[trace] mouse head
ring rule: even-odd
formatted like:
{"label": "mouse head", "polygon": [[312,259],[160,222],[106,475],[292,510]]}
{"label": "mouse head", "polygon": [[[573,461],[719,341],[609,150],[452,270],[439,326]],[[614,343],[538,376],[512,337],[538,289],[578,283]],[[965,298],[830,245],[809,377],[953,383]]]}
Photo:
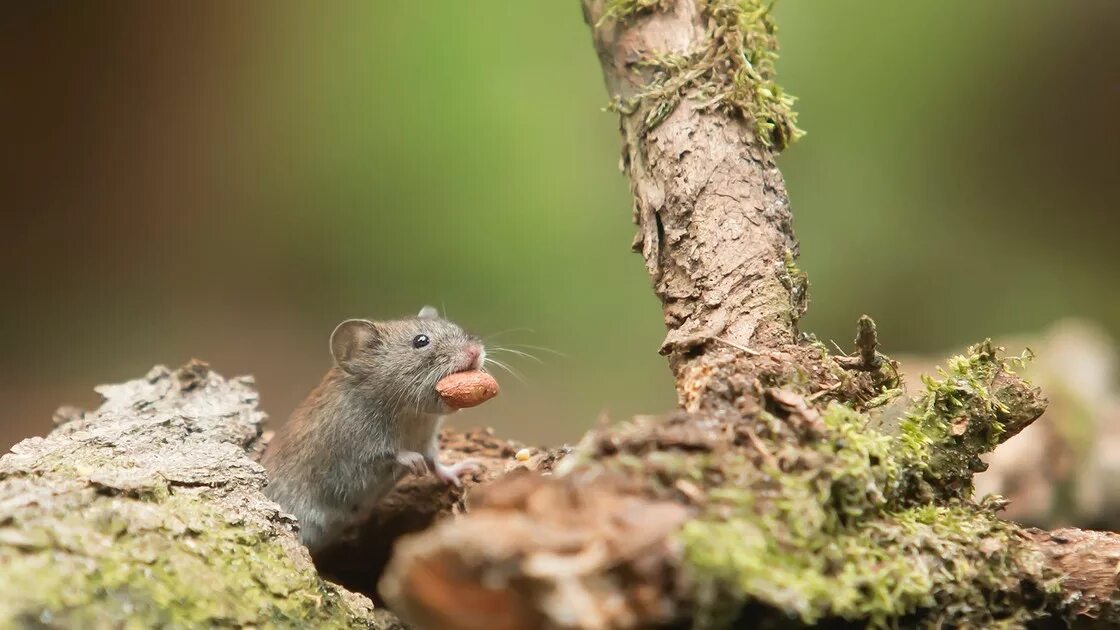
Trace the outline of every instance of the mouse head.
{"label": "mouse head", "polygon": [[356,385],[366,396],[405,408],[413,408],[424,413],[445,413],[449,410],[443,405],[435,388],[436,382],[451,373],[482,368],[485,358],[485,350],[480,340],[451,321],[441,318],[435,308],[426,305],[415,318],[381,322],[358,319],[347,320],[338,325],[331,336],[330,346],[336,365],[352,377]]}

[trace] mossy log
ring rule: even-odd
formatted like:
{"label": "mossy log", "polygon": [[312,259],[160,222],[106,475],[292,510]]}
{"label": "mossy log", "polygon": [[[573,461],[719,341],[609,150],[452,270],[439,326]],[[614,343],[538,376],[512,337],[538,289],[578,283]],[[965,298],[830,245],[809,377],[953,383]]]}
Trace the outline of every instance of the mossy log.
{"label": "mossy log", "polygon": [[1071,530],[1046,534],[999,519],[1000,498],[972,499],[972,478],[985,454],[1029,425],[1046,409],[1043,395],[1015,373],[1021,359],[1007,359],[988,341],[955,358],[911,397],[903,393],[896,363],[878,353],[874,321],[860,319],[852,354],[836,356],[796,326],[808,302],[806,275],[797,268],[791,209],[773,154],[798,136],[788,98],[773,81],[776,30],[763,0],[582,0],[623,136],[622,167],[630,179],[639,250],[663,307],[668,332],[662,348],[676,376],[680,412],[593,431],[547,477],[527,475],[499,480],[478,495],[468,515],[400,541],[381,588],[396,612],[429,628],[609,628],[690,625],[704,627],[784,627],[815,624],[891,627],[1011,627],[1072,621],[1119,625],[1116,534]]}
{"label": "mossy log", "polygon": [[774,26],[761,0],[584,0],[584,8],[620,120],[641,250],[669,329],[662,348],[677,379],[678,412],[593,430],[570,452],[538,450],[521,463],[512,444],[485,433],[447,435],[448,457],[488,457],[485,470],[460,494],[424,479],[405,482],[342,549],[318,559],[319,573],[292,533],[295,524],[260,494],[264,473],[251,457],[263,444],[255,393],[246,379],[224,380],[197,362],[174,372],[158,368],[144,379],[99,389],[107,401],[94,412],[65,414],[50,436],[23,441],[0,461],[0,627],[245,626],[396,627],[396,618],[320,576],[333,573],[372,596],[374,580],[395,613],[424,628],[788,627],[798,625],[991,627],[1070,622],[1120,626],[1117,574],[1120,537],[1104,532],[1030,530],[999,519],[1000,499],[972,499],[972,476],[986,453],[1039,417],[1046,401],[990,343],[978,344],[906,396],[894,362],[878,353],[874,322],[861,319],[851,355],[835,356],[796,326],[808,303],[807,280],[796,266],[792,215],[774,153],[799,136],[788,96],[773,82]]}
{"label": "mossy log", "polygon": [[[97,410],[59,409],[51,435],[23,440],[0,460],[0,627],[117,628],[248,626],[404,628],[393,614],[374,606],[375,586],[397,537],[429,527],[437,518],[462,513],[471,488],[511,471],[547,472],[564,450],[548,451],[501,439],[487,429],[462,433],[445,430],[441,436],[446,459],[475,458],[483,468],[459,490],[431,478],[407,478],[388,496],[366,523],[356,524],[339,543],[313,561],[294,533],[298,525],[260,492],[266,475],[255,459],[268,442],[251,377],[225,379],[197,360],[173,371],[158,365],[141,379],[96,388],[105,401]],[[327,579],[350,585],[349,591]]]}
{"label": "mossy log", "polygon": [[158,366],[142,379],[97,388],[105,401],[97,411],[64,413],[55,419],[59,425],[48,437],[25,439],[0,459],[0,627],[119,628],[247,626],[290,626],[396,628],[401,623],[363,597],[320,579],[307,552],[293,534],[293,523],[259,492],[265,480],[263,469],[249,457],[260,446],[262,414],[257,408],[258,397],[249,378],[226,380],[196,361],[173,372]]}

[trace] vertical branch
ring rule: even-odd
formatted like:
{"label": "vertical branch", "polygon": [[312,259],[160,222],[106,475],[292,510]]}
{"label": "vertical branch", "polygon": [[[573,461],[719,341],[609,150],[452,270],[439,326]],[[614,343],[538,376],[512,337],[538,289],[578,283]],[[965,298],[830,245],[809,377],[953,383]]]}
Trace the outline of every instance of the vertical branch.
{"label": "vertical branch", "polygon": [[620,113],[623,169],[630,179],[638,231],[633,247],[641,253],[663,308],[668,333],[660,350],[669,357],[680,387],[690,361],[703,354],[706,343],[717,338],[741,347],[776,348],[794,342],[797,319],[805,307],[804,285],[790,269],[797,247],[784,181],[774,162],[775,151],[800,133],[792,124],[791,99],[778,94],[761,73],[772,56],[772,26],[760,5],[756,14],[745,13],[758,2],[707,0],[652,1],[582,0],[613,103]]}

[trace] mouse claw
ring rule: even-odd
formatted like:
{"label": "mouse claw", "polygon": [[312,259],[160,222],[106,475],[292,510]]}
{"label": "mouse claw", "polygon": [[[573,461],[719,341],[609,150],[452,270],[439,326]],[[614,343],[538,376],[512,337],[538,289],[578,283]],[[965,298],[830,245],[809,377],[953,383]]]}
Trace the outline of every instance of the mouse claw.
{"label": "mouse claw", "polygon": [[429,470],[427,462],[423,455],[417,452],[405,451],[397,454],[397,462],[409,469],[415,476],[424,476]]}
{"label": "mouse claw", "polygon": [[481,470],[480,466],[473,460],[465,460],[449,466],[445,466],[436,462],[435,469],[435,475],[449,485],[453,485],[458,488],[462,486],[461,477]]}

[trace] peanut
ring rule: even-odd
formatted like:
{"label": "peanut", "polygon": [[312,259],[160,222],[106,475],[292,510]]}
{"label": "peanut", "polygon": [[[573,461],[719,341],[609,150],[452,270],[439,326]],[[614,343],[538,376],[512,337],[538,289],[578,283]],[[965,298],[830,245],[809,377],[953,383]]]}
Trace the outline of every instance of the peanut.
{"label": "peanut", "polygon": [[453,408],[457,409],[473,407],[483,403],[497,395],[499,391],[498,383],[490,374],[479,371],[467,371],[454,373],[442,379],[436,383],[436,389],[444,403]]}

